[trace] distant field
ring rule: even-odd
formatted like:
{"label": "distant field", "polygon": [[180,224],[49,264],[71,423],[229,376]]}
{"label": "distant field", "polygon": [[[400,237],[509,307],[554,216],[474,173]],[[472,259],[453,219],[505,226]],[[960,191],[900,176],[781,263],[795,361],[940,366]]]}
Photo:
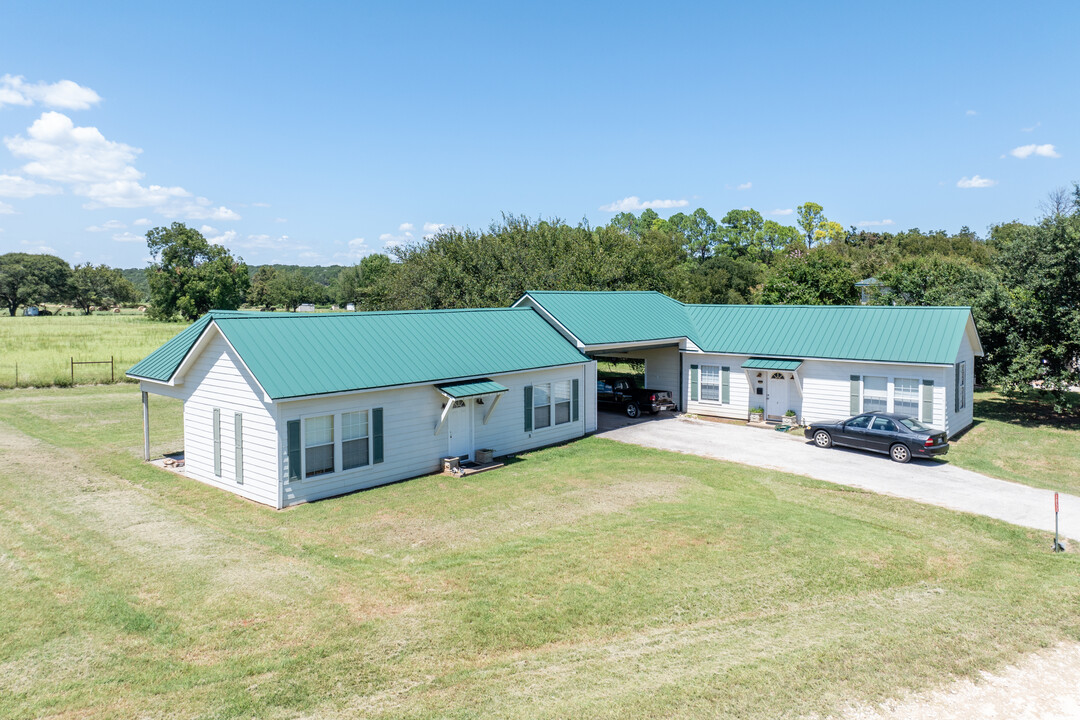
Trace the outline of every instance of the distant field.
{"label": "distant field", "polygon": [[[0,389],[15,386],[15,369],[17,364],[19,386],[67,385],[71,383],[70,360],[109,360],[110,356],[115,358],[117,381],[121,381],[126,370],[183,329],[187,324],[154,322],[137,312],[115,314],[107,313],[91,315],[23,317],[0,316]],[[75,367],[75,384],[109,382],[109,365],[85,365]]]}
{"label": "distant field", "polygon": [[[872,702],[1000,668],[1034,649],[1080,639],[1080,555],[1050,553],[1047,533],[777,472],[591,439],[521,455],[501,469],[461,480],[434,475],[278,512],[142,463],[141,407],[134,387],[97,387],[0,392],[0,717],[406,718],[788,718],[834,714],[849,703]],[[151,396],[152,453],[182,446],[181,403]]]}

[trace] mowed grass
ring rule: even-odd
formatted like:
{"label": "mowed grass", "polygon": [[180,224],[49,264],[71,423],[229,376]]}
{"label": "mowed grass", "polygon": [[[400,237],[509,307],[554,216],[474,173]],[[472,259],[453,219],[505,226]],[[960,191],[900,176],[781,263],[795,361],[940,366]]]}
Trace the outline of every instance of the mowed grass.
{"label": "mowed grass", "polygon": [[[0,396],[0,707],[0,717],[298,717],[453,718],[794,717],[874,700],[1002,666],[1026,651],[1080,638],[1080,562],[1074,554],[1052,555],[1045,533],[779,473],[590,439],[523,455],[501,470],[463,479],[431,476],[278,512],[142,464],[139,398],[131,386],[7,391]],[[155,453],[180,447],[181,405],[155,397],[150,408]]]}
{"label": "mowed grass", "polygon": [[950,463],[995,477],[1031,486],[1080,495],[1080,417],[1055,415],[1051,406],[1032,395],[1020,399],[1006,398],[995,392],[977,392],[973,406],[975,423],[971,429],[953,442],[947,458]]}
{"label": "mowed grass", "polygon": [[[0,388],[14,388],[17,363],[19,386],[71,385],[71,357],[78,361],[106,361],[114,357],[116,381],[122,381],[126,370],[185,328],[187,324],[155,322],[140,314],[103,314],[68,316],[11,317],[4,313],[0,318]],[[111,369],[106,365],[75,365],[75,384],[109,382]]]}

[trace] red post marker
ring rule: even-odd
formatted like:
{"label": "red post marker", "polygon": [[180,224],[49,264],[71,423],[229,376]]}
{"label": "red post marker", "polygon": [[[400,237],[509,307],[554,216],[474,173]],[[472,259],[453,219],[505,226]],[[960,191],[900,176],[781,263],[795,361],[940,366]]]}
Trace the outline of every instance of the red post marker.
{"label": "red post marker", "polygon": [[1055,536],[1053,550],[1055,553],[1064,551],[1064,547],[1059,542],[1058,526],[1059,504],[1059,495],[1056,491],[1054,494],[1055,518]]}
{"label": "red post marker", "polygon": [[1059,513],[1059,494],[1055,491],[1054,497],[1055,513]]}

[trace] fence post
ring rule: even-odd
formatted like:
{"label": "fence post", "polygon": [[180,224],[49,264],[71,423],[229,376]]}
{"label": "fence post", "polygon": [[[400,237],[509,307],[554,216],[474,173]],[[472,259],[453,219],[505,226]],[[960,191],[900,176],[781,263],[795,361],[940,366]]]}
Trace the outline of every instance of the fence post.
{"label": "fence post", "polygon": [[73,356],[70,358],[71,362],[71,384],[74,385],[74,363]]}
{"label": "fence post", "polygon": [[110,356],[111,383],[115,384],[115,373],[114,356]]}

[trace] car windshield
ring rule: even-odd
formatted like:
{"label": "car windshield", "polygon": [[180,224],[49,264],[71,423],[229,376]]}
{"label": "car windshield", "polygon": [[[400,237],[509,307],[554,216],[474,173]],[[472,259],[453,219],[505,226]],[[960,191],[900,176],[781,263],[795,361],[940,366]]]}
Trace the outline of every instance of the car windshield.
{"label": "car windshield", "polygon": [[900,420],[901,424],[902,424],[909,429],[915,432],[926,432],[931,430],[931,428],[913,418],[905,418]]}

